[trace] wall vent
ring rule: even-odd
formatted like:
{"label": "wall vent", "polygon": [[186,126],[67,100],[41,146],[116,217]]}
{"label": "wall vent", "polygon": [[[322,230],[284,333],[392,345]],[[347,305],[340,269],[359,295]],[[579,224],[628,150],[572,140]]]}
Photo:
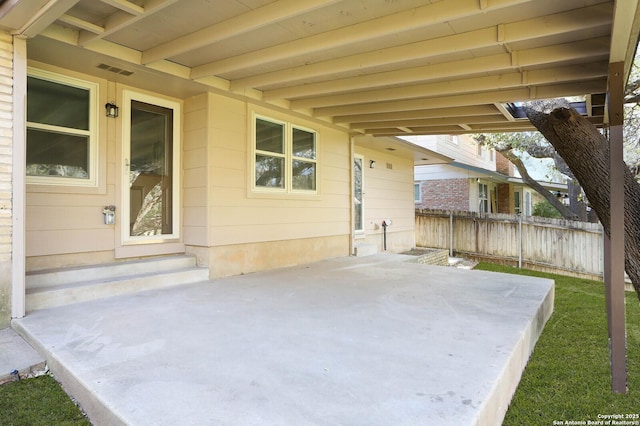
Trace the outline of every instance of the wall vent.
{"label": "wall vent", "polygon": [[117,67],[102,63],[96,66],[98,67],[97,68],[125,76],[129,76],[133,74],[134,72]]}
{"label": "wall vent", "polygon": [[393,169],[393,167],[392,163],[386,163],[386,168],[389,169]]}

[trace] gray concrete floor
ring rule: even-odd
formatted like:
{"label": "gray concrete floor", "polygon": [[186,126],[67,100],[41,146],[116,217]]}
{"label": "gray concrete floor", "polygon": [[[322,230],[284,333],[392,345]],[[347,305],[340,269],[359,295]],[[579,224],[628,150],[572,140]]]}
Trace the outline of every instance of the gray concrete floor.
{"label": "gray concrete floor", "polygon": [[553,282],[549,280],[408,263],[403,255],[380,254],[362,258],[342,258],[294,267],[36,311],[12,325],[46,357],[52,371],[89,414],[94,424],[169,425],[479,425],[500,424],[528,356],[553,306]]}
{"label": "gray concrete floor", "polygon": [[0,329],[0,385],[17,380],[27,378],[44,370],[45,368],[45,360],[20,336],[10,327]]}

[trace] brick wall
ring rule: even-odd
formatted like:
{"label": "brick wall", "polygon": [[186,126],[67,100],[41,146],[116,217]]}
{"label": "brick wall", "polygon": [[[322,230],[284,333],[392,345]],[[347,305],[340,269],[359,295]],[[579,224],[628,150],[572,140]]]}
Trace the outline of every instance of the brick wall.
{"label": "brick wall", "polygon": [[498,209],[498,213],[512,214],[514,209],[513,204],[511,200],[511,184],[498,184],[497,187]]}
{"label": "brick wall", "polygon": [[436,180],[421,181],[421,192],[422,198],[421,203],[416,203],[416,208],[427,209],[460,210],[465,211],[469,211],[469,180],[465,178],[454,179]]}
{"label": "brick wall", "polygon": [[13,42],[12,35],[0,30],[0,328],[8,326],[11,318],[11,264],[12,242],[12,151],[13,129]]}
{"label": "brick wall", "polygon": [[509,176],[514,176],[514,165],[505,157],[501,153],[496,151],[496,172]]}

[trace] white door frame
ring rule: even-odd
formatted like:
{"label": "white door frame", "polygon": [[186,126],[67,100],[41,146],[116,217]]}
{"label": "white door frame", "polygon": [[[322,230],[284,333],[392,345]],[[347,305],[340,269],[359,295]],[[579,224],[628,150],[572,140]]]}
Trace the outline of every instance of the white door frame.
{"label": "white door frame", "polygon": [[[122,155],[121,192],[122,220],[120,220],[121,236],[122,245],[150,244],[157,243],[174,242],[179,240],[181,224],[180,211],[180,191],[181,161],[180,157],[181,149],[181,102],[130,90],[123,90],[122,125]],[[138,101],[166,108],[173,110],[173,129],[172,140],[173,144],[172,155],[172,215],[173,225],[171,234],[144,236],[130,236],[129,224],[130,200],[130,186],[129,179],[130,167],[131,107],[132,101]]]}

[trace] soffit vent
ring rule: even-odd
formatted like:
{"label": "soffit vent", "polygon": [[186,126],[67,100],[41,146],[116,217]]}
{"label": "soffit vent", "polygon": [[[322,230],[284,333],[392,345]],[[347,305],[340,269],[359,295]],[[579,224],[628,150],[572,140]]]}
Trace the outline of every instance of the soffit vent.
{"label": "soffit vent", "polygon": [[97,64],[97,68],[125,76],[129,76],[133,74],[134,72],[117,67],[102,63],[98,65]]}

